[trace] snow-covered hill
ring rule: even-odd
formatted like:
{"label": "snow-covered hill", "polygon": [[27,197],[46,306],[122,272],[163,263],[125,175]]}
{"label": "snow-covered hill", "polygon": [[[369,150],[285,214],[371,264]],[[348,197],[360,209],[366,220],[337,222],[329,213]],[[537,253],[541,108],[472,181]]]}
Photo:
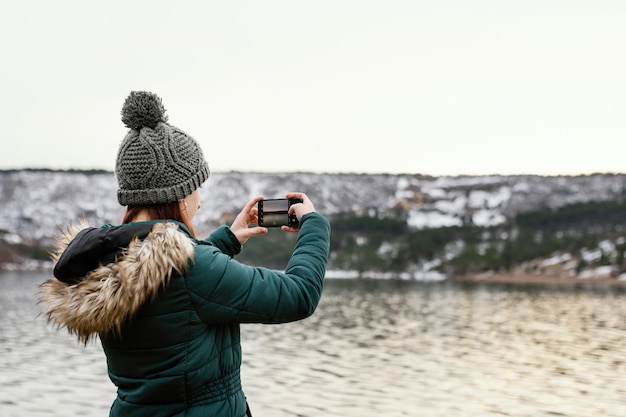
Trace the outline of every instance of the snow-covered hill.
{"label": "snow-covered hill", "polygon": [[[318,211],[330,216],[343,212],[383,216],[400,211],[406,216],[408,225],[414,228],[426,228],[447,225],[459,225],[470,222],[478,226],[487,226],[501,223],[514,214],[540,208],[554,208],[577,202],[612,200],[623,197],[626,192],[626,174],[601,174],[585,176],[544,177],[540,176],[480,176],[434,177],[405,174],[343,174],[214,172],[202,188],[202,208],[194,221],[199,234],[208,233],[215,225],[230,221],[245,203],[254,196],[263,195],[267,198],[281,197],[288,191],[304,191],[311,197]],[[117,184],[113,173],[101,173],[19,170],[0,172],[0,226],[4,239],[12,243],[36,241],[46,242],[69,222],[76,222],[84,215],[91,224],[119,223],[124,210],[116,201]]]}

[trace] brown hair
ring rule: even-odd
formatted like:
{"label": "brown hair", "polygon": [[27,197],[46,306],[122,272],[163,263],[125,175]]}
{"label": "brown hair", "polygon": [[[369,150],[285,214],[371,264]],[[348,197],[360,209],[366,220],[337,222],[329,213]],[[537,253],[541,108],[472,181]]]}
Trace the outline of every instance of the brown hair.
{"label": "brown hair", "polygon": [[179,201],[174,201],[168,203],[152,205],[129,205],[126,210],[122,222],[124,224],[130,223],[143,210],[147,211],[149,217],[153,220],[174,220],[184,224],[192,235],[195,236],[195,233],[186,211],[181,211]]}

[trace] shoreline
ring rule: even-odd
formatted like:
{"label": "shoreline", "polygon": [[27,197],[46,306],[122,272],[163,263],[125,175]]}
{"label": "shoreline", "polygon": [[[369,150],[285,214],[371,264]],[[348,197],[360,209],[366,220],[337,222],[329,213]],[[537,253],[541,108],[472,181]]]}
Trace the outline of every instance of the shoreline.
{"label": "shoreline", "polygon": [[518,284],[533,284],[556,285],[605,285],[626,286],[626,280],[615,277],[597,277],[583,278],[558,275],[534,274],[510,272],[505,274],[499,273],[482,273],[462,275],[450,277],[449,280],[459,282],[495,283]]}
{"label": "shoreline", "polygon": [[[539,273],[535,274],[519,271],[512,271],[505,273],[488,272],[449,276],[438,273],[422,274],[418,277],[412,276],[399,276],[395,274],[386,274],[376,273],[360,274],[354,271],[341,271],[333,270],[326,273],[326,278],[333,279],[357,279],[365,276],[375,279],[397,279],[429,282],[444,281],[459,282],[482,283],[507,284],[560,285],[566,286],[583,285],[595,285],[626,286],[626,279],[613,276],[592,276],[584,278],[565,274],[559,274]],[[0,273],[11,272],[42,272],[51,271],[53,266],[48,260],[44,262],[35,262],[19,267],[9,264],[10,266],[0,264]]]}

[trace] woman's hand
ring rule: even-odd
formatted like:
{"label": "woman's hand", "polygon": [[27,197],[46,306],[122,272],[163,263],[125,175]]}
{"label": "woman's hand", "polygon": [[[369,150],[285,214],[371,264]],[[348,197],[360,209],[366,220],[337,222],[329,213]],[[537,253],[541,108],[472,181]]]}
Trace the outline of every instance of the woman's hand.
{"label": "woman's hand", "polygon": [[[302,203],[298,203],[291,205],[289,210],[289,214],[295,214],[299,222],[303,216],[308,213],[316,211],[313,204],[306,194],[298,192],[292,192],[285,195],[287,199],[296,198],[302,199]],[[281,225],[281,230],[288,232],[298,232],[299,228],[292,227]]]}
{"label": "woman's hand", "polygon": [[268,233],[268,228],[256,226],[254,227],[248,227],[251,225],[257,225],[258,221],[258,210],[256,205],[258,201],[263,200],[264,196],[259,196],[249,201],[235,219],[230,228],[231,232],[236,236],[241,245],[245,244],[249,238],[253,236]]}

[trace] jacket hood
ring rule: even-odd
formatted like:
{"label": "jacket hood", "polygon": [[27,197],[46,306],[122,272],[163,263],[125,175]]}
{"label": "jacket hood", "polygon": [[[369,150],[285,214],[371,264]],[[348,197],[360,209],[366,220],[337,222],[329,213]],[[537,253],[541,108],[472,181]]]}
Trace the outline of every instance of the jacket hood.
{"label": "jacket hood", "polygon": [[78,225],[72,225],[56,239],[52,259],[57,264],[62,257],[64,265],[74,272],[71,279],[51,278],[40,285],[40,302],[44,305],[42,312],[49,322],[65,328],[82,342],[86,343],[98,334],[119,334],[123,325],[132,318],[144,303],[154,299],[161,288],[165,286],[173,274],[185,274],[194,256],[194,242],[175,222],[164,222],[146,223],[147,228],[144,233],[127,234],[126,240],[113,257],[105,244],[102,252],[96,254],[101,261],[95,263],[93,269],[84,270],[85,259],[94,255],[93,250],[103,241],[109,241],[109,236],[129,226],[94,229],[84,222]]}

